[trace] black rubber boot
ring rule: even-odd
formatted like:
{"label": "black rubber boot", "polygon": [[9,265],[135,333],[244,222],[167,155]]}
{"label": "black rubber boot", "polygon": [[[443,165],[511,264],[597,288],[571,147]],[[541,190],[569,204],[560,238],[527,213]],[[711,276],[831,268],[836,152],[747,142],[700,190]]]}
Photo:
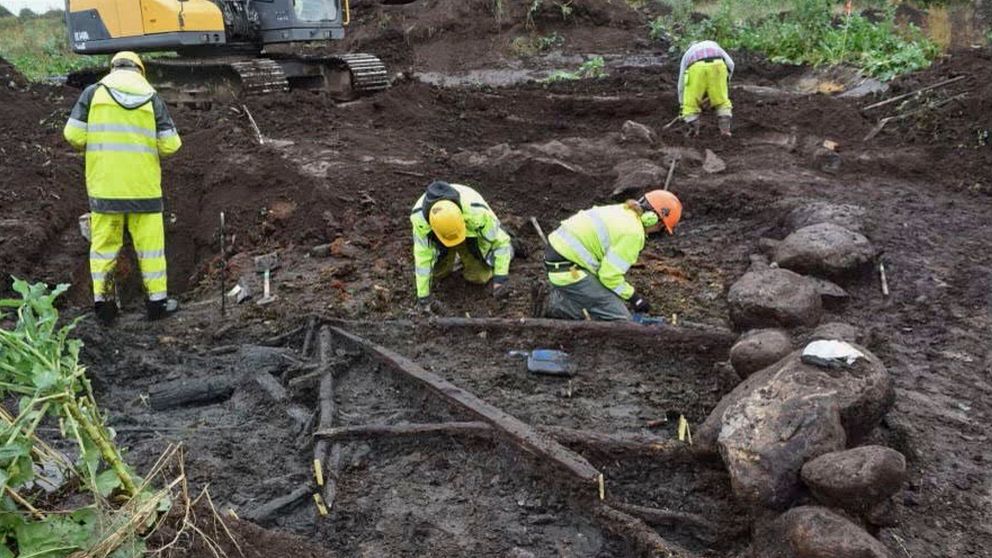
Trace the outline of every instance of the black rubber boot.
{"label": "black rubber boot", "polygon": [[118,314],[118,309],[115,301],[101,301],[94,304],[94,311],[97,318],[100,323],[105,326],[112,326]]}
{"label": "black rubber boot", "polygon": [[179,308],[179,304],[177,300],[170,298],[157,301],[146,301],[146,306],[148,319],[152,321],[163,319],[177,312]]}

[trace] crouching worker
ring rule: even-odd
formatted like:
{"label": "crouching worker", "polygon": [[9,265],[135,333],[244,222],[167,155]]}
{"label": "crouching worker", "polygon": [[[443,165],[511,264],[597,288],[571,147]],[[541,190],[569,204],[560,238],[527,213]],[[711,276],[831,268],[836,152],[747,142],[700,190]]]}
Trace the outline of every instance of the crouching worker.
{"label": "crouching worker", "polygon": [[166,317],[178,309],[178,301],[168,298],[160,159],[176,153],[181,148],[181,140],[164,102],[145,78],[142,60],[134,52],[121,52],[112,57],[110,73],[97,83],[86,88],[73,108],[64,130],[65,139],[75,148],[85,152],[85,176],[91,214],[91,241],[89,259],[97,318],[106,325],[112,323],[117,316],[117,307],[109,280],[122,247],[125,227],[130,233],[137,256],[147,297],[146,306],[148,318],[153,320]]}
{"label": "crouching worker", "polygon": [[671,234],[681,218],[682,205],[674,194],[660,189],[646,193],[640,200],[584,210],[566,220],[549,236],[545,262],[552,287],[548,294],[543,312],[546,317],[564,319],[629,320],[633,317],[629,305],[634,312],[645,313],[650,312],[650,304],[625,279],[626,272],[637,260],[645,244],[646,235],[664,230]]}
{"label": "crouching worker", "polygon": [[729,81],[734,71],[734,63],[730,56],[714,41],[701,41],[691,45],[681,59],[678,87],[681,116],[688,128],[691,135],[698,135],[701,126],[700,115],[705,105],[712,107],[716,112],[720,131],[723,136],[731,136],[732,104],[729,97]]}
{"label": "crouching worker", "polygon": [[478,192],[466,186],[436,181],[429,185],[425,193],[414,204],[411,215],[416,287],[419,308],[430,313],[439,307],[431,295],[432,282],[451,274],[455,269],[456,261],[461,261],[463,278],[470,283],[483,285],[492,280],[493,296],[501,299],[508,291],[507,283],[510,263],[513,256],[510,236],[501,227],[498,218]]}

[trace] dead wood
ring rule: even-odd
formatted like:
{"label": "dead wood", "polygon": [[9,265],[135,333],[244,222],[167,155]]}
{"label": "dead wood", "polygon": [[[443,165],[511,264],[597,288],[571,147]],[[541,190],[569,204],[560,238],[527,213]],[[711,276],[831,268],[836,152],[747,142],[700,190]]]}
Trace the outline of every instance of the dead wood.
{"label": "dead wood", "polygon": [[165,382],[152,386],[149,392],[149,403],[154,410],[165,410],[199,404],[213,403],[225,400],[231,397],[238,382],[237,378],[232,375],[222,375],[203,378],[188,378]]}
{"label": "dead wood", "polygon": [[720,526],[697,514],[672,510],[648,507],[618,502],[610,503],[615,509],[639,518],[649,525],[682,528],[691,531],[706,542],[715,542],[721,534],[726,534],[726,528]]}
{"label": "dead wood", "polygon": [[466,410],[472,414],[487,422],[521,448],[563,468],[582,481],[589,483],[598,483],[601,476],[600,472],[581,456],[557,443],[552,439],[507,413],[483,401],[474,395],[429,372],[403,356],[363,338],[356,336],[338,328],[331,328],[335,334],[364,349],[375,359],[397,372],[436,393],[450,403]]}
{"label": "dead wood", "polygon": [[639,555],[644,557],[679,558],[691,558],[699,556],[685,549],[680,546],[665,539],[652,529],[646,525],[644,521],[617,509],[605,504],[597,504],[592,507],[592,515],[602,526],[615,535],[628,541]]}
{"label": "dead wood", "polygon": [[475,437],[492,437],[492,428],[487,422],[475,421],[473,422],[456,422],[389,425],[381,424],[374,424],[338,427],[315,431],[314,436],[329,441],[334,441],[379,438],[396,438],[415,437],[425,435],[453,435]]}
{"label": "dead wood", "polygon": [[280,515],[287,509],[310,496],[311,492],[311,487],[307,484],[296,489],[290,493],[275,499],[243,514],[244,518],[259,524],[263,524],[272,519]]}
{"label": "dead wood", "polygon": [[926,91],[946,86],[964,79],[969,76],[963,75],[952,78],[903,94],[875,103],[869,105],[863,108],[862,111],[866,111],[881,107],[913,96]]}
{"label": "dead wood", "polygon": [[273,337],[268,338],[261,343],[262,346],[275,347],[284,345],[288,340],[302,332],[303,332],[306,326],[300,326],[289,331]]}
{"label": "dead wood", "polygon": [[253,378],[258,385],[266,392],[273,401],[278,402],[282,402],[288,399],[288,393],[286,389],[277,379],[267,372],[259,371],[254,374]]}
{"label": "dead wood", "polygon": [[309,316],[307,323],[303,346],[301,350],[301,354],[304,359],[308,357],[315,333],[318,322],[317,318],[314,316]]}

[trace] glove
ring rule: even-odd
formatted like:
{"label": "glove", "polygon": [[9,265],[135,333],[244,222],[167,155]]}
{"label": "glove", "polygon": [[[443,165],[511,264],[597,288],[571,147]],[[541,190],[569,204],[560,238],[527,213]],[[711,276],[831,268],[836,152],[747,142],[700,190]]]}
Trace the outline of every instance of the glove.
{"label": "glove", "polygon": [[512,289],[507,283],[509,277],[505,276],[497,276],[493,278],[493,297],[497,300],[504,300],[509,297]]}
{"label": "glove", "polygon": [[651,306],[649,302],[641,296],[636,293],[634,293],[629,300],[631,306],[634,311],[638,313],[646,314],[650,312]]}

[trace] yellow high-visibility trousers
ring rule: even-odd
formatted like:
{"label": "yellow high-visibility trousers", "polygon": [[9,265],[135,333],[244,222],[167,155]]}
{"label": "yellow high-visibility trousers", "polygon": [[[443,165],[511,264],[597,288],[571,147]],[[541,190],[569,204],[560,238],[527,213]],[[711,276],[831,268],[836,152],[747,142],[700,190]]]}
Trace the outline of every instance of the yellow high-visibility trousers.
{"label": "yellow high-visibility trousers", "polygon": [[113,299],[113,293],[108,292],[110,286],[107,281],[116,264],[119,253],[123,245],[124,226],[126,226],[134,244],[147,297],[152,301],[167,299],[167,285],[163,213],[93,213],[91,215],[90,269],[93,286],[94,300],[98,302]]}
{"label": "yellow high-visibility trousers", "polygon": [[701,112],[702,99],[708,99],[709,103],[719,116],[732,116],[732,104],[729,97],[729,73],[726,64],[723,60],[712,60],[693,63],[686,71],[681,115],[684,121],[689,122],[696,120]]}
{"label": "yellow high-visibility trousers", "polygon": [[445,255],[436,263],[432,274],[434,279],[441,279],[450,275],[454,268],[456,261],[456,256],[462,263],[462,276],[467,282],[475,284],[486,284],[493,278],[493,270],[476,256],[468,246],[470,240],[449,249]]}

